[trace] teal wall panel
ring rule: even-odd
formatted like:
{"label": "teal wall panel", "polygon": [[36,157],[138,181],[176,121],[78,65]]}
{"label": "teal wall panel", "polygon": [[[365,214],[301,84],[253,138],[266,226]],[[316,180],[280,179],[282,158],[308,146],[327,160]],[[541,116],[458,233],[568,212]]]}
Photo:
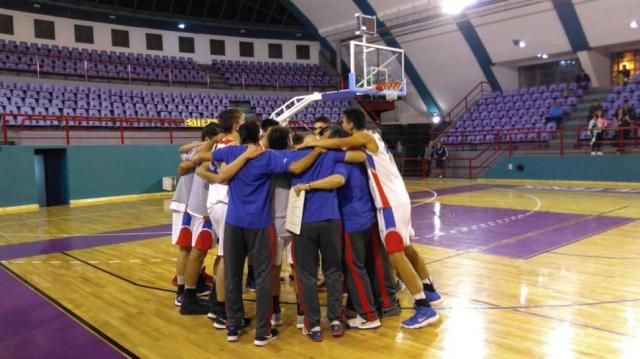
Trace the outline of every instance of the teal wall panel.
{"label": "teal wall panel", "polygon": [[[522,156],[506,157],[493,168],[484,174],[482,178],[509,179],[558,180],[597,181],[640,182],[640,155],[628,155],[582,156]],[[519,163],[524,167],[523,171],[516,170]],[[509,170],[509,164],[513,166]]]}
{"label": "teal wall panel", "polygon": [[32,147],[20,147],[2,146],[0,149],[0,207],[7,207],[33,204],[37,203],[37,196],[35,176],[34,157],[34,151]]}

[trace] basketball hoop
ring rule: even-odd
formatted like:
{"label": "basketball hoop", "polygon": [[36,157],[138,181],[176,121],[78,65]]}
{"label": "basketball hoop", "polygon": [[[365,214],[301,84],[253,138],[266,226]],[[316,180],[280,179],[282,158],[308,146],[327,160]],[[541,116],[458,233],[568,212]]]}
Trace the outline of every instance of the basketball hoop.
{"label": "basketball hoop", "polygon": [[402,86],[402,82],[381,82],[376,84],[376,90],[383,92],[385,96],[387,101],[393,101],[397,100],[399,91]]}

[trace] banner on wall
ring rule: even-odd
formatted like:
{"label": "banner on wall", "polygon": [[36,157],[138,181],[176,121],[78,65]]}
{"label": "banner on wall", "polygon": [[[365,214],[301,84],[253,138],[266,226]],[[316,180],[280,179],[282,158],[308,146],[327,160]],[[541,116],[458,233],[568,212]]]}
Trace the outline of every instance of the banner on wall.
{"label": "banner on wall", "polygon": [[194,118],[193,118],[188,118],[184,120],[185,126],[186,127],[194,127],[201,128],[206,126],[211,123],[218,123],[217,119]]}

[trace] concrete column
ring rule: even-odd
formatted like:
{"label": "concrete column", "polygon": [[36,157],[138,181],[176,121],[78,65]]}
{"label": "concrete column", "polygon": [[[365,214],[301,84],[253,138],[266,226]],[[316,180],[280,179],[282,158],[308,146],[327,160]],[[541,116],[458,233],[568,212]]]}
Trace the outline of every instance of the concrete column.
{"label": "concrete column", "polygon": [[578,51],[577,54],[583,69],[588,73],[591,78],[593,87],[610,86],[611,68],[611,61],[608,54],[603,54],[595,50]]}

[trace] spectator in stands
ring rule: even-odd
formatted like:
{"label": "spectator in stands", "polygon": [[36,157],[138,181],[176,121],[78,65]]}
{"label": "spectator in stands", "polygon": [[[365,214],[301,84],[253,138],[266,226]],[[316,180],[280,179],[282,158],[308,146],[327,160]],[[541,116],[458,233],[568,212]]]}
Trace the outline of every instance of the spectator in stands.
{"label": "spectator in stands", "polygon": [[589,110],[589,113],[587,118],[587,122],[590,122],[592,118],[593,119],[597,112],[598,111],[604,111],[603,106],[600,104],[598,99],[594,99],[592,104]]}
{"label": "spectator in stands", "polygon": [[635,120],[636,116],[635,110],[629,107],[629,103],[625,100],[623,104],[617,111],[615,119],[616,127],[621,128],[627,128],[622,130],[624,139],[628,139],[631,134],[631,129],[628,128],[632,126],[632,124]]}
{"label": "spectator in stands", "polygon": [[444,164],[447,159],[448,155],[448,151],[446,147],[440,141],[436,141],[435,147],[432,152],[431,157],[436,160],[436,168],[438,172],[438,178],[442,179],[444,174]]}
{"label": "spectator in stands", "polygon": [[558,101],[560,100],[556,101],[555,105],[550,108],[548,114],[545,119],[545,123],[554,122],[555,122],[557,127],[560,127],[561,124],[565,114],[565,110],[560,101]]}
{"label": "spectator in stands", "polygon": [[327,117],[323,116],[319,116],[314,119],[313,129],[316,136],[320,136],[320,134],[322,130],[330,125],[330,121]]}
{"label": "spectator in stands", "polygon": [[626,64],[624,64],[620,73],[622,85],[625,85],[629,83],[631,77],[631,73]]}
{"label": "spectator in stands", "polygon": [[405,148],[400,140],[398,140],[395,147],[393,152],[398,169],[401,174],[404,174],[404,163],[407,153]]}
{"label": "spectator in stands", "polygon": [[433,150],[434,145],[434,141],[430,140],[429,140],[427,145],[424,147],[422,151],[418,157],[418,161],[424,163],[422,174],[423,177],[428,178],[430,174],[431,163],[432,159],[431,155]]}
{"label": "spectator in stands", "polygon": [[602,110],[598,110],[590,121],[588,127],[589,133],[591,137],[590,143],[591,145],[591,155],[603,155],[603,152],[601,150],[602,143],[603,131],[607,126],[607,120],[604,118]]}
{"label": "spectator in stands", "polygon": [[590,76],[586,73],[584,69],[581,69],[579,73],[580,74],[576,74],[575,81],[580,89],[581,89],[585,92],[589,89],[591,85],[591,81]]}

